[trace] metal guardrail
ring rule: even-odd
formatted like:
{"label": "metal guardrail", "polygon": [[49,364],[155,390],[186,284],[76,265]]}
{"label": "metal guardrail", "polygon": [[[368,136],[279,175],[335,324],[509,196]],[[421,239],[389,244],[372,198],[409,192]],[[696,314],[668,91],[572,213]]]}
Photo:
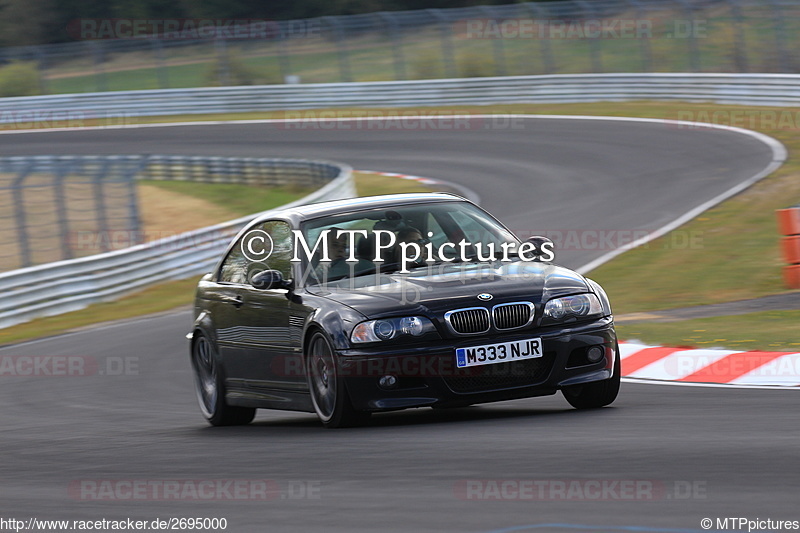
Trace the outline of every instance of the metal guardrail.
{"label": "metal guardrail", "polygon": [[[558,103],[639,100],[663,100],[708,101],[725,104],[800,106],[800,74],[662,74],[594,74],[451,79],[395,82],[342,83],[132,91],[9,98],[0,99],[0,122],[35,123],[38,112],[46,120],[67,122],[69,117],[90,118],[229,113],[350,107],[390,107],[506,103]],[[290,118],[298,114],[286,113]]]}
{"label": "metal guardrail", "polygon": [[[29,267],[0,274],[0,329],[39,317],[55,315],[83,308],[93,303],[108,300],[158,282],[184,278],[206,272],[213,266],[234,235],[259,213],[220,224],[120,250],[69,260]],[[355,196],[351,167],[346,165],[311,161],[169,156],[139,156],[149,179],[170,179],[179,175],[184,179],[214,182],[249,182],[274,179],[281,174],[293,176],[306,175],[309,183],[325,184],[313,193],[284,207]],[[270,169],[262,174],[251,172],[253,168]]]}
{"label": "metal guardrail", "polygon": [[235,184],[270,187],[289,185],[303,189],[319,188],[340,171],[338,166],[310,161],[257,158],[169,155],[147,155],[85,156],[65,155],[61,156],[34,156],[0,157],[0,271],[60,260],[65,260],[139,244],[146,240],[140,224],[141,217],[136,184],[137,180],[161,180]]}

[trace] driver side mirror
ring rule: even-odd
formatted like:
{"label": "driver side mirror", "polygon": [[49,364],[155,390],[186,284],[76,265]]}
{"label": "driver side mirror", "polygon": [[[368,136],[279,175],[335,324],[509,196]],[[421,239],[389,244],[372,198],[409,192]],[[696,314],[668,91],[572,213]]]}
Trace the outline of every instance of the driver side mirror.
{"label": "driver side mirror", "polygon": [[291,280],[285,280],[281,272],[277,270],[265,270],[253,276],[250,282],[253,287],[261,290],[284,289],[289,289],[293,286]]}
{"label": "driver side mirror", "polygon": [[552,262],[555,258],[553,241],[546,237],[542,236],[533,236],[527,239],[527,242],[531,243],[535,246],[534,256],[534,260],[537,261]]}

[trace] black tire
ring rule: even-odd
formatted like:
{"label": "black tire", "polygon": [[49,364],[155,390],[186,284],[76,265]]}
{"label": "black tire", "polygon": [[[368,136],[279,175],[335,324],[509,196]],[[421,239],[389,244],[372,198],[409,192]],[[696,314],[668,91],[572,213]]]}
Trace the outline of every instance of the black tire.
{"label": "black tire", "polygon": [[315,412],[325,428],[334,428],[351,427],[363,424],[370,416],[370,412],[356,411],[353,407],[347,392],[343,378],[339,377],[337,370],[338,362],[332,344],[326,335],[322,331],[317,331],[310,337],[306,346],[305,363],[305,368],[311,399]]}
{"label": "black tire", "polygon": [[256,409],[228,405],[225,401],[225,394],[224,383],[218,359],[211,343],[203,334],[198,333],[192,343],[192,355],[191,359],[194,372],[196,393],[202,414],[212,426],[228,426],[249,424],[255,417]]}
{"label": "black tire", "polygon": [[621,364],[618,343],[615,347],[616,353],[615,361],[613,369],[613,375],[610,379],[586,384],[569,386],[562,389],[562,393],[570,405],[577,409],[589,409],[605,407],[613,402],[619,393],[620,383]]}

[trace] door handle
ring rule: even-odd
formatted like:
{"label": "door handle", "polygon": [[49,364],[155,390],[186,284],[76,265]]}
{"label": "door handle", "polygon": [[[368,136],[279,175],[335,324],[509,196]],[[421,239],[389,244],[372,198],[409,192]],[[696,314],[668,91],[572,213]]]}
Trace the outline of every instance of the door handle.
{"label": "door handle", "polygon": [[236,308],[240,308],[243,305],[244,301],[241,295],[237,295],[233,298],[232,302],[233,304]]}

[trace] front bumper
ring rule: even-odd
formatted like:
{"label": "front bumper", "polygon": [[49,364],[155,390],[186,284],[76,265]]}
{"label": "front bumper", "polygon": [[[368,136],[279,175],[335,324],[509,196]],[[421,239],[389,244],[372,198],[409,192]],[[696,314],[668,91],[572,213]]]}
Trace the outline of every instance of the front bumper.
{"label": "front bumper", "polygon": [[[603,380],[612,377],[614,364],[616,337],[612,317],[607,317],[593,321],[568,327],[537,328],[491,336],[480,336],[445,339],[414,347],[393,346],[390,350],[382,346],[339,351],[339,373],[344,379],[351,400],[355,409],[370,411],[392,410],[423,406],[452,407],[553,394],[563,386]],[[526,339],[539,336],[542,340],[543,354],[541,358],[520,360],[512,362],[457,369],[455,361],[455,348]],[[590,363],[582,356],[589,346],[604,346],[605,357],[596,363]],[[385,376],[394,376],[394,386],[381,385],[381,378]]]}

